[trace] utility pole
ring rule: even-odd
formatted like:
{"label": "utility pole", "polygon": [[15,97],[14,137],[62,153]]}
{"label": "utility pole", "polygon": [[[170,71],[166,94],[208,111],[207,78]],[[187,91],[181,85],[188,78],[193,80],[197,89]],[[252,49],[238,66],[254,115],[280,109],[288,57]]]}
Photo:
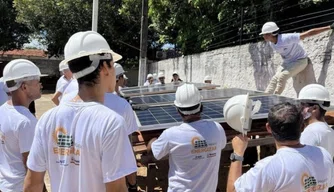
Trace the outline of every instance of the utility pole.
{"label": "utility pole", "polygon": [[92,17],[92,31],[93,31],[97,32],[98,22],[98,9],[99,1],[97,0],[93,0],[93,4]]}
{"label": "utility pole", "polygon": [[138,82],[138,86],[140,86],[144,83],[147,71],[147,46],[148,26],[148,0],[142,0],[142,7],[141,26],[141,30],[140,49],[139,68]]}

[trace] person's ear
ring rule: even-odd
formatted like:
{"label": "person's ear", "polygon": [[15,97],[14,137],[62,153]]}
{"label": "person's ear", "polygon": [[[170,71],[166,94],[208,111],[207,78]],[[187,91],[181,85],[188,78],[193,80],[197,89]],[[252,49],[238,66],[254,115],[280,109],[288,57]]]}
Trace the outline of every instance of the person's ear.
{"label": "person's ear", "polygon": [[109,66],[107,62],[108,61],[103,61],[103,66],[102,64],[101,72],[106,76],[111,75],[110,72],[110,68],[113,67],[112,62],[111,62]]}
{"label": "person's ear", "polygon": [[318,105],[314,105],[310,108],[312,108],[312,113],[316,113],[315,112],[320,110],[320,107]]}
{"label": "person's ear", "polygon": [[272,134],[272,130],[269,124],[270,123],[266,123],[266,129],[268,133]]}

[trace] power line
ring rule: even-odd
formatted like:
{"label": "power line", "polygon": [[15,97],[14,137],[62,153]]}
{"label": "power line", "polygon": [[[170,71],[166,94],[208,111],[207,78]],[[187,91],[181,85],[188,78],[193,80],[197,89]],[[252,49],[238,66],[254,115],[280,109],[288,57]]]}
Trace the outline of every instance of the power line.
{"label": "power line", "polygon": [[326,23],[326,24],[334,22],[332,20],[331,21],[327,21],[319,23],[312,24],[304,26],[298,27],[291,29],[283,31],[281,32],[287,32],[294,31],[300,29],[306,28],[314,26],[321,25]]}
{"label": "power line", "polygon": [[330,13],[329,13],[316,16],[313,17],[300,20],[286,24],[281,25],[281,26],[285,26],[298,23],[312,19],[316,18],[325,17],[323,16],[333,15],[334,13],[334,12]]}

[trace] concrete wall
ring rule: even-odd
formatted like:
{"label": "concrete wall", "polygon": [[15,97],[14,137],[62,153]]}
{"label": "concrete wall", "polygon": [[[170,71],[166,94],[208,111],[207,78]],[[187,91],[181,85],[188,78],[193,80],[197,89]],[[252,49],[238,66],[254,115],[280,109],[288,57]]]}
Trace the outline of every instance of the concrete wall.
{"label": "concrete wall", "polygon": [[[268,44],[264,42],[257,42],[259,43],[248,44],[240,46],[224,48],[193,55],[172,59],[160,61],[149,65],[149,72],[152,73],[161,71],[165,72],[166,80],[170,82],[173,71],[178,71],[181,79],[190,82],[202,82],[206,75],[211,75],[213,78],[213,83],[228,87],[233,87],[264,91],[269,83],[270,80],[275,73],[277,68],[282,62],[281,56],[274,52]],[[330,35],[330,32],[325,32],[316,36],[303,40],[303,45],[313,63],[314,73],[313,77],[321,84],[326,86],[330,92],[334,102],[334,70],[333,66],[334,62],[332,58],[334,35]],[[293,97],[297,97],[296,91],[299,92],[300,86],[303,86],[300,81],[304,78],[312,78],[312,71],[308,70],[303,72],[296,81],[299,86],[293,87],[292,79],[289,80],[285,89],[282,95]]]}

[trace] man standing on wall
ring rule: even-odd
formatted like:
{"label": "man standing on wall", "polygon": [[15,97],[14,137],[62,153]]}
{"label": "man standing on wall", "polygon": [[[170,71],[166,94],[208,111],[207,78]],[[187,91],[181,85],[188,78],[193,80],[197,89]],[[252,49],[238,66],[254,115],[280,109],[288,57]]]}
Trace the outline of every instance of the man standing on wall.
{"label": "man standing on wall", "polygon": [[[269,84],[265,92],[273,94],[280,94],[283,92],[286,83],[288,79],[295,76],[301,72],[306,68],[309,63],[309,59],[303,47],[299,44],[300,40],[303,40],[308,37],[316,35],[323,32],[334,28],[334,24],[325,27],[315,28],[302,33],[292,33],[280,34],[278,26],[273,22],[268,22],[263,25],[261,34],[265,40],[265,41],[269,42],[270,46],[280,54],[283,60],[283,64],[278,68],[277,72],[272,79]],[[316,83],[314,82],[308,82],[306,84]]]}

